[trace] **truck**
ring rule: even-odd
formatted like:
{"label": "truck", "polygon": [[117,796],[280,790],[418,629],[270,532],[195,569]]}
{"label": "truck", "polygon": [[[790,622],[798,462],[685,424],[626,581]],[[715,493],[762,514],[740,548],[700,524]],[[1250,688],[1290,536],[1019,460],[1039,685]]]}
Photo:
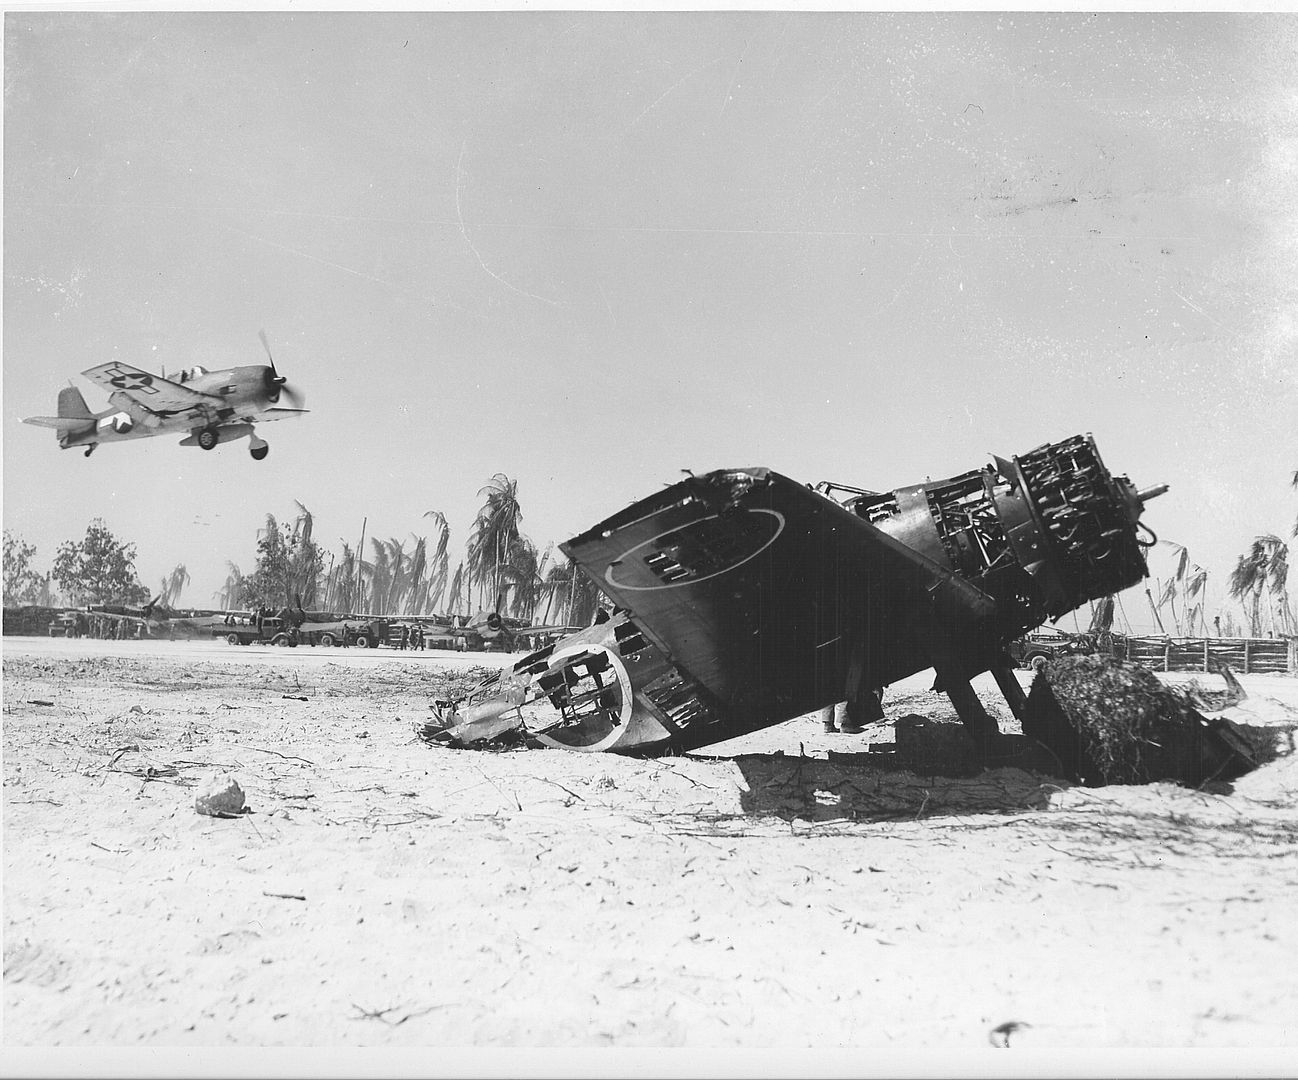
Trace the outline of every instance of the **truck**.
{"label": "truck", "polygon": [[228,615],[225,620],[212,626],[211,631],[215,638],[224,640],[231,645],[272,644],[288,646],[297,644],[297,637],[291,626],[285,627],[283,621],[276,617],[263,618],[260,627],[252,616],[236,615]]}
{"label": "truck", "polygon": [[1011,642],[1007,650],[1010,656],[1024,668],[1037,669],[1046,662],[1061,656],[1094,653],[1096,649],[1093,637],[1085,634],[1071,634],[1060,631],[1043,629],[1023,636]]}
{"label": "truck", "polygon": [[363,648],[376,648],[387,640],[389,629],[388,621],[383,619],[346,619],[324,623],[304,623],[298,629],[298,639],[304,642],[322,647],[351,646]]}

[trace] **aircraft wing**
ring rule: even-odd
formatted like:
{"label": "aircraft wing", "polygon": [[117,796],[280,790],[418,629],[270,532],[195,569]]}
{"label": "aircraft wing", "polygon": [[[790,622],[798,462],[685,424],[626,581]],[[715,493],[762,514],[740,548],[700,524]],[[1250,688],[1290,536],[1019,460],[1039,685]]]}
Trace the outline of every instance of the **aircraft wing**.
{"label": "aircraft wing", "polygon": [[171,415],[197,409],[206,409],[222,402],[219,396],[202,393],[178,383],[120,362],[114,361],[83,371],[83,376],[108,392],[112,396],[120,394],[149,413]]}
{"label": "aircraft wing", "polygon": [[548,625],[540,625],[516,627],[511,627],[510,632],[517,636],[525,636],[549,634],[572,634],[586,628],[582,626],[578,626],[567,624],[550,624]]}
{"label": "aircraft wing", "polygon": [[88,617],[100,619],[146,626],[159,621],[148,617],[116,612],[93,611],[86,613]]}
{"label": "aircraft wing", "polygon": [[721,471],[687,479],[627,508],[560,547],[607,593],[630,612],[636,624],[673,663],[707,690],[722,719],[742,713],[776,722],[846,698],[854,687],[875,688],[914,672],[916,654],[947,670],[978,671],[978,657],[961,653],[961,640],[987,640],[979,631],[996,609],[991,597],[820,494],[767,468]]}
{"label": "aircraft wing", "polygon": [[308,413],[309,409],[303,409],[274,406],[262,410],[257,417],[258,422],[265,422]]}

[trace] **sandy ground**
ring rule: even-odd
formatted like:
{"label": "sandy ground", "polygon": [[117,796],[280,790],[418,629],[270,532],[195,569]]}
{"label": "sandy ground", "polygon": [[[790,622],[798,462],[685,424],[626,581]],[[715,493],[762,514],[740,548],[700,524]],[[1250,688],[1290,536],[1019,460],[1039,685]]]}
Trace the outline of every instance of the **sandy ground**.
{"label": "sandy ground", "polygon": [[[1276,759],[1214,794],[1165,785],[1085,790],[1012,767],[956,778],[896,769],[890,723],[861,736],[825,735],[811,716],[684,757],[648,761],[553,751],[472,752],[430,747],[414,735],[431,698],[468,683],[502,658],[353,650],[238,648],[214,642],[106,642],[4,638],[4,1038],[6,1046],[833,1047],[987,1049],[1009,1022],[1011,1048],[1298,1047],[1298,755],[1298,678],[1244,676],[1250,696],[1230,718],[1275,732]],[[200,784],[222,770],[238,776],[253,812],[232,820],[197,815],[193,803]],[[889,691],[887,712],[953,722],[952,709],[918,677]],[[1008,725],[1009,716],[987,677],[976,686]]]}

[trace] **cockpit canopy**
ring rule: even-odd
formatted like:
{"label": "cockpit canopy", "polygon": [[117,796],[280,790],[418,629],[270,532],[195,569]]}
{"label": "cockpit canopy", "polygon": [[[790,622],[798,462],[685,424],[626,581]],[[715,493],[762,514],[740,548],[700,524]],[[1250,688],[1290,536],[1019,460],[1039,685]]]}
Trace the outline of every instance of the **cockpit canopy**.
{"label": "cockpit canopy", "polygon": [[207,370],[200,366],[180,370],[177,381],[183,384],[194,380],[206,374]]}

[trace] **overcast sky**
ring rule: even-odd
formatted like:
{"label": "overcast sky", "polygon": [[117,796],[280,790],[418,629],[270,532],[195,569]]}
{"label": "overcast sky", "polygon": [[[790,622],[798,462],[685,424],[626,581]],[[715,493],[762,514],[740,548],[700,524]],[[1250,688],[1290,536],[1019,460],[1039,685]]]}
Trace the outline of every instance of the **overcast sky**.
{"label": "overcast sky", "polygon": [[[498,471],[518,480],[524,531],[539,547],[562,541],[691,470],[764,464],[804,482],[830,479],[879,490],[952,474],[1090,430],[1108,466],[1139,484],[1171,483],[1145,520],[1211,571],[1219,598],[1234,560],[1258,532],[1289,532],[1298,509],[1295,284],[1298,280],[1298,23],[1288,14],[318,13],[7,13],[5,20],[3,524],[37,546],[40,568],[94,516],[138,546],[138,570],[151,589],[178,562],[193,575],[182,604],[210,605],[231,560],[248,571],[266,513],[292,519],[297,499],[315,514],[318,540],[336,552],[359,537],[420,534],[429,508],[446,513],[458,558],[487,480]],[[280,370],[307,395],[308,417],[260,427],[272,453],[255,463],[241,441],[204,453],[169,437],[102,447],[90,460],[16,418],[53,412],[56,392],[71,379],[95,409],[106,401],[78,372],[113,358],[154,370],[262,362],[258,328],[269,334]]]}

